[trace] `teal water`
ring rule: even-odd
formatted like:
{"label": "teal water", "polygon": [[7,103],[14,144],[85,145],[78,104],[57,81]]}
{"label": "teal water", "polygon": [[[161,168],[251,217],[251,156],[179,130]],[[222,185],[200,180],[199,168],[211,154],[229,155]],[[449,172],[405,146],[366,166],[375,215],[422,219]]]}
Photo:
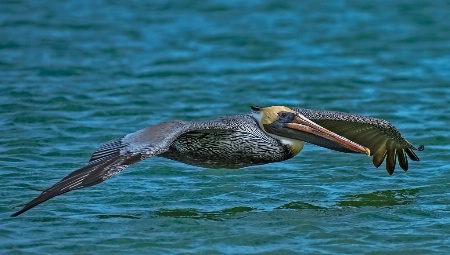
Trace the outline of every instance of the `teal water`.
{"label": "teal water", "polygon": [[[0,1],[0,254],[446,254],[450,246],[450,134],[450,24],[447,19],[450,4],[446,1],[270,1],[149,1]],[[160,158],[153,158],[137,164],[110,180],[93,187],[65,194],[49,201],[16,218],[8,217],[29,200],[70,172],[84,165],[93,151],[103,142],[165,120],[178,119],[192,120],[249,112],[249,105],[283,105],[359,113],[388,120],[415,146],[425,145],[425,151],[418,152],[421,162],[410,162],[409,172],[398,170],[390,177],[382,167],[375,169],[368,157],[332,152],[309,144],[294,158],[287,161],[237,170],[198,168]]]}

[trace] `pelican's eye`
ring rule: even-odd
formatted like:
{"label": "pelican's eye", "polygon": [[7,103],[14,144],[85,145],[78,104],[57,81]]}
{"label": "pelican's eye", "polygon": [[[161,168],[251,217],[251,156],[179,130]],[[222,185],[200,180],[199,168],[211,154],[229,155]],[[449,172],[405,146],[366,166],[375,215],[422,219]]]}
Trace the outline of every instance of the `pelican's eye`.
{"label": "pelican's eye", "polygon": [[286,123],[291,122],[294,120],[295,116],[295,114],[291,112],[281,111],[278,114],[278,121],[282,123]]}
{"label": "pelican's eye", "polygon": [[282,111],[278,113],[278,115],[280,119],[284,119],[289,118],[292,114],[288,112],[284,111]]}

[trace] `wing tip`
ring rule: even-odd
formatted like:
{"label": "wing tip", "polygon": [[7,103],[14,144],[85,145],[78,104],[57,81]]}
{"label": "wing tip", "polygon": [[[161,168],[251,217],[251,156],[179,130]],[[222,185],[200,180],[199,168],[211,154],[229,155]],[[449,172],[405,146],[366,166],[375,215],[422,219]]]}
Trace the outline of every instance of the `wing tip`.
{"label": "wing tip", "polygon": [[39,196],[32,200],[28,203],[24,205],[22,209],[10,215],[10,217],[16,217],[38,205],[48,200],[50,198],[42,199],[44,194],[39,195]]}
{"label": "wing tip", "polygon": [[394,172],[395,168],[396,167],[387,167],[386,165],[386,170],[390,177],[391,176],[392,176]]}
{"label": "wing tip", "polygon": [[10,215],[10,217],[16,217],[25,212],[27,210],[24,209],[22,209]]}
{"label": "wing tip", "polygon": [[414,150],[423,151],[425,146],[421,145],[416,149],[416,148],[390,149],[384,149],[377,151],[373,156],[373,164],[377,169],[383,162],[386,158],[386,170],[389,175],[393,175],[395,168],[398,158],[398,163],[401,168],[406,172],[409,168],[408,163],[408,157],[414,161],[420,161],[419,157],[415,154]]}
{"label": "wing tip", "polygon": [[373,153],[372,157],[372,161],[373,165],[377,168],[382,164],[386,156],[386,150],[379,150],[374,153]]}
{"label": "wing tip", "polygon": [[405,149],[405,151],[411,160],[416,161],[420,161],[419,157],[416,154],[412,149]]}
{"label": "wing tip", "polygon": [[408,169],[408,162],[405,152],[406,151],[402,149],[402,150],[397,151],[398,162],[401,168],[406,172]]}

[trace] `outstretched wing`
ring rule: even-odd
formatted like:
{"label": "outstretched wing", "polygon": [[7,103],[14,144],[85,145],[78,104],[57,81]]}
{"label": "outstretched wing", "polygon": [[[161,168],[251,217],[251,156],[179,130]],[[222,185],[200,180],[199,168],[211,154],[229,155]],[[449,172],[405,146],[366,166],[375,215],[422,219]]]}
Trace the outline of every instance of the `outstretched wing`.
{"label": "outstretched wing", "polygon": [[373,157],[373,165],[378,168],[386,158],[386,170],[391,175],[394,171],[397,158],[401,168],[406,171],[408,168],[407,154],[412,161],[419,161],[418,157],[413,151],[417,149],[407,141],[394,126],[385,120],[357,115],[331,111],[314,110],[299,108],[291,108],[323,127],[331,131],[366,147],[370,149]]}
{"label": "outstretched wing", "polygon": [[127,135],[122,138],[110,141],[100,146],[92,155],[87,165],[71,173],[49,188],[45,190],[37,197],[28,203],[24,205],[24,208],[10,216],[17,216],[34,207],[54,197],[70,191],[95,185],[108,179],[120,172],[132,164],[145,159],[162,153],[168,150],[172,142],[184,133],[194,130],[203,129],[226,128],[226,125],[222,125],[220,121],[216,122],[198,122],[176,121],[170,121],[157,124]]}

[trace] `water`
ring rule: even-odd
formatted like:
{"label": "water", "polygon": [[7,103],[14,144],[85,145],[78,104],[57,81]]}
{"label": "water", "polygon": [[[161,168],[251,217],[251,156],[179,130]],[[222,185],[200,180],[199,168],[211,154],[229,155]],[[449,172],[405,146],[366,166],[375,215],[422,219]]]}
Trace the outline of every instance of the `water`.
{"label": "water", "polygon": [[[445,1],[305,1],[297,3],[290,1],[177,1],[169,2],[121,1],[0,1],[0,8],[0,170],[0,254],[201,254],[416,254],[447,253],[450,245],[450,169],[449,165],[450,45],[449,3]],[[75,169],[84,165],[92,152],[101,143],[158,122],[173,119],[202,119],[223,115],[249,112],[249,105],[283,105],[353,112],[385,119],[392,123],[416,146],[424,143],[426,150],[418,152],[421,162],[410,162],[410,170],[406,173],[398,169],[390,178],[382,167],[375,169],[368,157],[338,153],[309,145],[296,157],[288,161],[236,170],[198,168],[160,158],[153,158],[135,165],[114,178],[94,187],[65,194],[49,201],[14,219],[8,216],[38,194],[34,189],[44,189]]]}

